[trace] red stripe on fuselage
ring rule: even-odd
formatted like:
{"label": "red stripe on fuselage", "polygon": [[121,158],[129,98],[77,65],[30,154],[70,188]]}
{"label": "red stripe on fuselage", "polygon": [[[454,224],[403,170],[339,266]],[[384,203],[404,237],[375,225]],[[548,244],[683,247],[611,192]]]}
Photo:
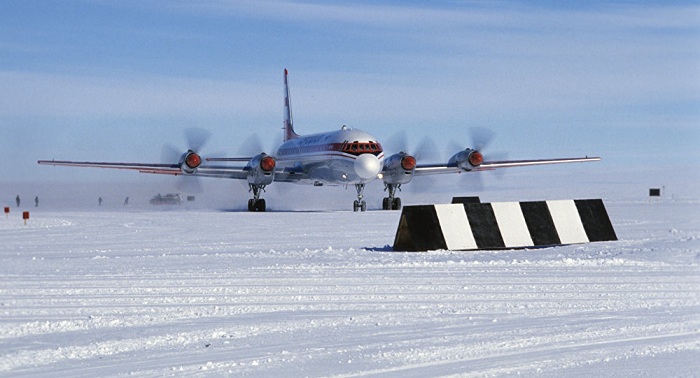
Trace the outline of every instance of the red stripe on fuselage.
{"label": "red stripe on fuselage", "polygon": [[[280,163],[289,162],[303,162],[312,158],[313,158],[315,163],[320,157],[335,158],[344,158],[352,160],[356,160],[359,155],[355,155],[341,151],[337,152],[330,152],[310,153],[292,154],[284,156],[279,154],[276,158],[277,162],[282,162]],[[380,160],[384,158],[383,152],[377,156]]]}
{"label": "red stripe on fuselage", "polygon": [[[362,154],[369,153],[379,157],[383,152],[380,144],[375,142],[369,143],[359,143],[359,147],[367,147],[367,149],[350,149],[347,147],[353,147],[357,148],[358,144],[353,145],[354,143],[345,142],[343,143],[333,143],[314,145],[282,148],[277,151],[277,158],[284,158],[288,156],[300,155],[318,152],[329,152],[327,151],[340,152],[349,155],[358,156]],[[369,148],[370,143],[377,147],[373,149]]]}

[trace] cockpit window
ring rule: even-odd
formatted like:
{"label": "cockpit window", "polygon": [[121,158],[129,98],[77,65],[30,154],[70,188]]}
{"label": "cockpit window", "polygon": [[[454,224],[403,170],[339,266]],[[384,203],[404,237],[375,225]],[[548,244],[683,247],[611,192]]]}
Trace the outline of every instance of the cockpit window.
{"label": "cockpit window", "polygon": [[354,141],[352,142],[344,142],[340,150],[347,153],[355,154],[370,153],[377,155],[381,153],[382,151],[381,145],[373,141],[363,142]]}

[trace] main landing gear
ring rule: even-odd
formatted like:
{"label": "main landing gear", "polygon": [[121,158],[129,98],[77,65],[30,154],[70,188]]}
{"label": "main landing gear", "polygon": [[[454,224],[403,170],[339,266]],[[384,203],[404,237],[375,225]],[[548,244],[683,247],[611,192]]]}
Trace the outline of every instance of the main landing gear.
{"label": "main landing gear", "polygon": [[355,184],[355,185],[357,192],[358,199],[354,201],[353,211],[357,212],[359,210],[363,212],[366,211],[366,203],[363,199],[363,193],[365,186],[364,182],[359,184]]}
{"label": "main landing gear", "polygon": [[383,210],[400,210],[402,205],[401,204],[401,200],[399,197],[395,197],[396,192],[397,188],[400,192],[400,189],[401,184],[391,184],[385,183],[385,191],[389,191],[389,196],[383,199]]}
{"label": "main landing gear", "polygon": [[253,212],[266,212],[266,206],[265,199],[260,198],[261,190],[264,191],[265,185],[259,185],[249,184],[250,189],[253,193],[254,198],[248,200],[248,211]]}

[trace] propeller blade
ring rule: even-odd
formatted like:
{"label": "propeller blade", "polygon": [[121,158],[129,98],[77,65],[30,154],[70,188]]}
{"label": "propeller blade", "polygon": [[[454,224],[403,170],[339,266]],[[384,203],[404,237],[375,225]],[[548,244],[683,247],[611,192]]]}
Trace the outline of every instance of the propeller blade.
{"label": "propeller blade", "polygon": [[[209,139],[211,135],[210,131],[200,128],[190,128],[185,130],[185,137],[187,144],[186,149],[180,149],[166,143],[162,148],[161,155],[161,161],[164,163],[174,164],[179,163],[180,159],[187,150],[191,150],[200,154],[202,149]],[[202,193],[203,189],[199,177],[183,175],[178,177],[175,183],[175,187],[179,190],[187,193],[194,194]]]}
{"label": "propeller blade", "polygon": [[[509,156],[507,152],[503,151],[499,151],[497,152],[492,152],[488,154],[487,161],[499,161],[508,160]],[[508,169],[497,169],[490,172],[494,176],[499,179],[502,179]]]}
{"label": "propeller blade", "polygon": [[279,148],[284,142],[283,137],[281,133],[277,133],[273,140],[272,139],[272,143],[271,147],[272,147],[268,153],[272,155],[276,155]]}
{"label": "propeller blade", "polygon": [[254,156],[264,152],[264,149],[259,134],[255,133],[246,138],[240,146],[238,150],[239,156]]}
{"label": "propeller blade", "polygon": [[179,176],[176,184],[176,188],[181,191],[192,194],[199,194],[203,192],[203,189],[200,178],[196,176]]}
{"label": "propeller blade", "polygon": [[[502,152],[488,152],[488,147],[496,136],[494,132],[489,129],[480,127],[472,127],[470,131],[472,142],[472,148],[482,153],[486,161],[507,160],[506,154]],[[474,192],[481,192],[485,190],[485,173],[477,171],[465,173],[460,178],[460,186]],[[450,147],[452,151],[459,151],[465,149],[454,142],[451,142]],[[495,173],[502,175],[504,170],[496,170]]]}
{"label": "propeller blade", "polygon": [[211,135],[211,133],[203,128],[189,128],[185,130],[185,134],[188,148],[196,152],[200,152],[202,148],[206,145]]}
{"label": "propeller blade", "polygon": [[388,149],[392,154],[397,153],[402,151],[408,153],[408,144],[406,132],[402,130],[393,134],[387,139],[384,147]]}
{"label": "propeller blade", "polygon": [[178,163],[183,151],[181,151],[172,145],[166,144],[162,147],[161,156],[161,163],[168,164],[174,164]]}
{"label": "propeller blade", "polygon": [[464,183],[462,185],[469,190],[475,192],[483,192],[485,188],[484,181],[484,172],[471,172],[463,175],[467,178],[460,180]]}
{"label": "propeller blade", "polygon": [[[414,150],[413,156],[415,157],[418,164],[435,163],[439,162],[441,157],[436,144],[432,138],[425,136]],[[431,191],[434,186],[435,180],[432,178],[424,176],[425,177],[414,177],[408,187],[412,193],[423,193]]]}
{"label": "propeller blade", "polygon": [[454,140],[451,140],[448,147],[450,149],[448,150],[450,154],[454,154],[465,149],[465,148]]}
{"label": "propeller blade", "polygon": [[425,136],[415,150],[414,156],[419,163],[435,163],[440,161],[441,157],[438,151],[437,145],[435,143],[432,138]]}
{"label": "propeller blade", "polygon": [[470,131],[473,147],[477,150],[481,152],[489,145],[495,136],[495,133],[489,129],[484,128],[480,127],[474,127],[469,129]]}

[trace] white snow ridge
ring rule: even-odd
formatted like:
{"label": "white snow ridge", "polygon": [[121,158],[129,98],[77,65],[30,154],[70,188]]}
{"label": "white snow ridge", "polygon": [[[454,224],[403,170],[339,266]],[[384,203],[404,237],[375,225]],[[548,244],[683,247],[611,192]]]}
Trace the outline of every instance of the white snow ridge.
{"label": "white snow ridge", "polygon": [[520,374],[546,376],[698,376],[700,365],[700,204],[692,202],[633,203],[605,202],[620,241],[529,250],[504,251],[403,253],[390,251],[400,212],[272,212],[258,215],[243,212],[122,210],[86,211],[37,211],[25,227],[16,213],[0,220],[0,376],[287,376],[495,376]]}

